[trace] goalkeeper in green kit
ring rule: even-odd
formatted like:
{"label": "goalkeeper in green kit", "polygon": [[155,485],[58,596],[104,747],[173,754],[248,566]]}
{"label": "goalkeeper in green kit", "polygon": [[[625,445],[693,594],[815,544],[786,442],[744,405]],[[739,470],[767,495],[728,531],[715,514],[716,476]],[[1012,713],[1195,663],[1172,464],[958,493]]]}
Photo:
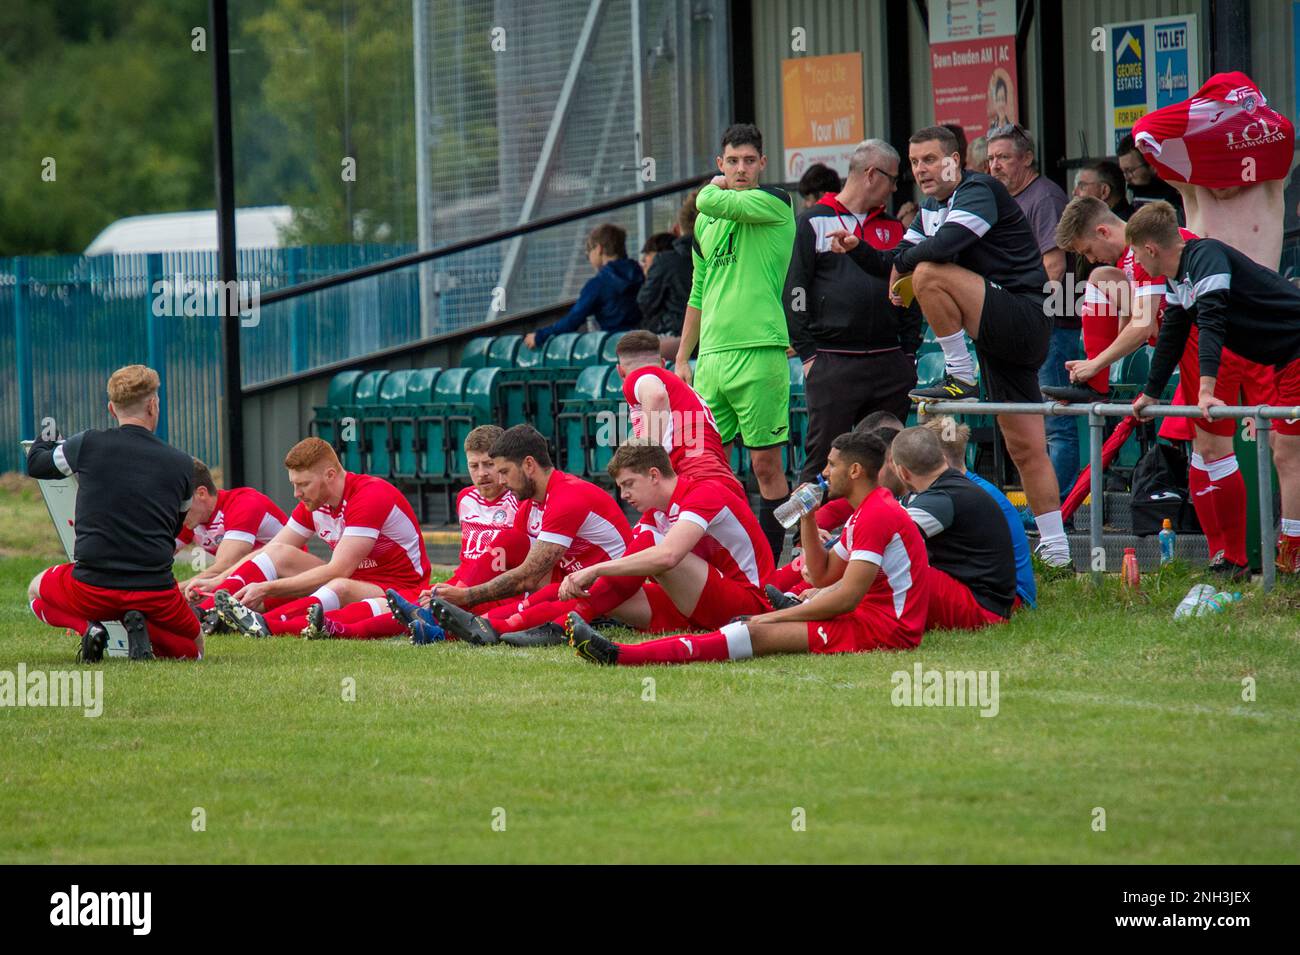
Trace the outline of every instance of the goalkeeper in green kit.
{"label": "goalkeeper in green kit", "polygon": [[693,283],[674,369],[689,384],[693,383],[689,360],[698,342],[699,352],[693,385],[713,414],[724,446],[738,437],[748,450],[761,495],[758,518],[778,565],[785,533],[773,512],[790,494],[782,462],[782,448],[789,439],[790,374],[787,353],[789,343],[782,297],[795,235],[795,210],[790,195],[780,188],[759,185],[758,179],[766,164],[760,131],[751,124],[735,124],[724,132],[717,164],[721,174],[699,192],[693,246]]}

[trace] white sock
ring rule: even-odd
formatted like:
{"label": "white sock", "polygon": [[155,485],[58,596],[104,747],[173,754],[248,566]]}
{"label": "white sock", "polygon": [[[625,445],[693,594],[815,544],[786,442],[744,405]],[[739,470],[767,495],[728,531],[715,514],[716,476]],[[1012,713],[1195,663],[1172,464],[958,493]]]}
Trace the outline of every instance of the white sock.
{"label": "white sock", "polygon": [[327,585],[321,587],[310,596],[319,601],[325,611],[330,612],[339,609],[341,605],[338,595]]}
{"label": "white sock", "polygon": [[947,373],[968,383],[974,383],[974,370],[970,354],[965,343],[964,331],[960,331],[948,336],[936,337],[936,341],[942,348],[945,358],[945,369]]}
{"label": "white sock", "polygon": [[1060,509],[1035,517],[1035,521],[1039,531],[1041,544],[1044,550],[1050,553],[1061,553],[1068,554],[1068,542],[1065,532]]}
{"label": "white sock", "polygon": [[1281,521],[1281,534],[1288,536],[1300,536],[1300,519],[1291,519],[1283,518]]}
{"label": "white sock", "polygon": [[726,639],[729,659],[747,659],[753,656],[751,636],[746,623],[742,622],[736,622],[722,626],[719,632],[723,634]]}
{"label": "white sock", "polygon": [[1201,466],[1211,481],[1223,479],[1239,470],[1239,466],[1235,454],[1230,454],[1225,457],[1212,462],[1204,463]]}
{"label": "white sock", "polygon": [[253,558],[253,562],[262,572],[266,581],[273,581],[277,579],[277,573],[274,563],[268,555],[264,554],[260,554]]}

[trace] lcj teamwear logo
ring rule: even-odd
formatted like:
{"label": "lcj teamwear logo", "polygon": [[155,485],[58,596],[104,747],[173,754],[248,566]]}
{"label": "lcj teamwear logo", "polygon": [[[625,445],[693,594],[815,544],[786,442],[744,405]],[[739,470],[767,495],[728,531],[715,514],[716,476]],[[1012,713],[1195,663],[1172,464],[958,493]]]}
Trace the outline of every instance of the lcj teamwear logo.
{"label": "lcj teamwear logo", "polygon": [[131,926],[134,935],[149,935],[151,928],[151,892],[81,892],[78,885],[73,884],[69,893],[59,892],[52,895],[50,921],[52,926]]}

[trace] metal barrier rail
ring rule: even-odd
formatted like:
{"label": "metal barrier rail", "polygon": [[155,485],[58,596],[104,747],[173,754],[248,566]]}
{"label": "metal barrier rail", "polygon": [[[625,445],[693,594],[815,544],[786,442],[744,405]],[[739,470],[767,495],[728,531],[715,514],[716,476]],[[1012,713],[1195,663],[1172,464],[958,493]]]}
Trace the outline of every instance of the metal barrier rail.
{"label": "metal barrier rail", "polygon": [[[1103,501],[1102,447],[1105,417],[1125,418],[1133,414],[1131,404],[1096,403],[1089,405],[1052,402],[1022,403],[940,401],[920,401],[917,407],[918,414],[979,415],[1024,414],[1047,416],[1087,416],[1089,420],[1090,442],[1090,549],[1094,558],[1092,574],[1094,582],[1100,581],[1102,571],[1098,570],[1095,558],[1102,547]],[[1256,432],[1262,573],[1264,591],[1272,590],[1275,582],[1275,556],[1273,530],[1271,460],[1268,437],[1272,430],[1271,419],[1300,419],[1300,407],[1260,406],[1218,406],[1210,409],[1209,418],[1255,418]],[[1144,417],[1205,417],[1198,406],[1153,405],[1144,409]]]}

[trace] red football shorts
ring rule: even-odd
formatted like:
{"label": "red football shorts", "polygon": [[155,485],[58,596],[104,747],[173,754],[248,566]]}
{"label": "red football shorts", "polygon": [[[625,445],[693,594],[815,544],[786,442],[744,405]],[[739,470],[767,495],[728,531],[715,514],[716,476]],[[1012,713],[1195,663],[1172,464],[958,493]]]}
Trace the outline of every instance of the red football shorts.
{"label": "red football shorts", "polygon": [[[192,644],[199,634],[199,622],[175,583],[168,590],[122,590],[99,587],[79,581],[72,575],[73,564],[67,563],[48,568],[42,576],[39,589],[40,597],[51,605],[93,621],[120,620],[128,610],[137,610],[145,616],[156,657],[166,657],[198,655]],[[190,642],[190,648],[173,644]]]}
{"label": "red football shorts", "polygon": [[[1279,406],[1300,406],[1300,357],[1273,372],[1274,393],[1270,403]],[[1283,435],[1300,435],[1300,419],[1272,419],[1273,430]]]}
{"label": "red football shorts", "polygon": [[928,573],[930,583],[926,630],[955,629],[976,630],[989,625],[1005,623],[1007,619],[985,608],[979,604],[972,592],[967,586],[936,567],[930,566]]}
{"label": "red football shorts", "polygon": [[[1272,403],[1275,395],[1274,371],[1272,367],[1251,362],[1224,348],[1214,394],[1229,405],[1259,405]],[[1200,374],[1197,350],[1186,348],[1180,360],[1180,389],[1190,405],[1198,402]],[[1227,418],[1208,421],[1200,417],[1191,419],[1195,426],[1208,433],[1223,436],[1232,436],[1239,425],[1238,419]]]}
{"label": "red football shorts", "polygon": [[717,568],[710,566],[708,576],[695,608],[689,617],[682,614],[663,587],[649,579],[642,587],[651,608],[651,622],[649,632],[709,631],[718,629],[736,617],[757,615],[771,611],[771,606],[757,588],[723,576]]}
{"label": "red football shorts", "polygon": [[809,652],[824,654],[881,650],[903,650],[915,648],[921,641],[921,634],[905,632],[893,615],[870,604],[860,604],[854,611],[823,621],[809,621],[807,625]]}

